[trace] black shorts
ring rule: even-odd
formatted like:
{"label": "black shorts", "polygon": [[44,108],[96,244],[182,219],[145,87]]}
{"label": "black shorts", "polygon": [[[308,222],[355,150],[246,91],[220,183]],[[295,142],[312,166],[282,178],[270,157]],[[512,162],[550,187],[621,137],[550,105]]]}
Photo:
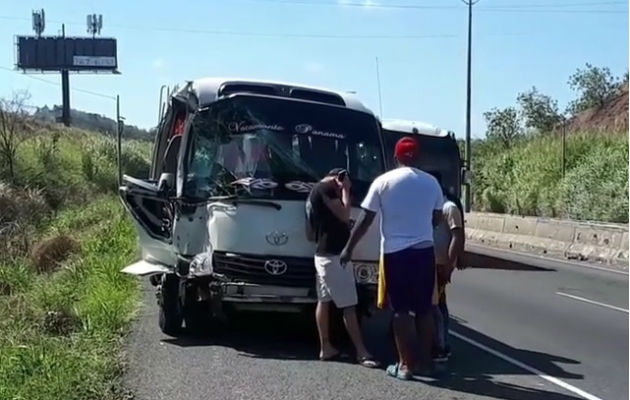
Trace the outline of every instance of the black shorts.
{"label": "black shorts", "polygon": [[384,254],[384,267],[386,287],[386,292],[391,306],[395,313],[412,313],[420,315],[430,311],[433,303],[436,275],[435,257],[433,247],[419,249],[409,248],[397,252]]}

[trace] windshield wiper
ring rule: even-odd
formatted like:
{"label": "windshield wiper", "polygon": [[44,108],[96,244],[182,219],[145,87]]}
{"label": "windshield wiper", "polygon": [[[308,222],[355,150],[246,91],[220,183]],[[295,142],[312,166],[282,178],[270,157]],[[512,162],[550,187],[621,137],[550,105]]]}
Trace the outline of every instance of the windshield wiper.
{"label": "windshield wiper", "polygon": [[270,207],[278,210],[282,210],[282,205],[278,203],[272,201],[260,199],[243,198],[236,195],[229,195],[225,196],[215,196],[205,199],[205,202],[212,202],[216,201],[218,202],[222,201],[229,202],[236,206],[240,204],[256,205],[266,207]]}
{"label": "windshield wiper", "polygon": [[257,199],[239,198],[238,197],[230,200],[236,207],[240,204],[256,205],[265,207],[269,207],[273,208],[277,210],[281,210],[282,208],[281,204],[272,201],[266,200]]}

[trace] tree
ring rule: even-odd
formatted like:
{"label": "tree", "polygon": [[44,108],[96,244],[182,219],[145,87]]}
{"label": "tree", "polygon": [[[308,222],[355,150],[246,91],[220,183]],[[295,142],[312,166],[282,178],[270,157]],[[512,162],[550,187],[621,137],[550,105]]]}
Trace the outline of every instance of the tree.
{"label": "tree", "polygon": [[522,115],[525,121],[525,126],[540,132],[550,132],[562,121],[562,117],[558,111],[557,101],[552,99],[550,96],[540,93],[534,86],[532,89],[518,95],[517,100],[520,106]]}
{"label": "tree", "polygon": [[504,109],[500,109],[494,108],[488,111],[483,114],[486,121],[487,127],[486,136],[490,139],[499,141],[503,146],[507,148],[511,147],[515,140],[522,135],[521,119],[516,109],[512,107],[508,107]]}
{"label": "tree", "polygon": [[9,176],[12,182],[15,182],[15,162],[18,148],[23,140],[23,136],[24,122],[28,115],[25,109],[26,103],[30,97],[27,91],[13,92],[11,99],[0,99],[0,156],[5,168],[7,168]]}
{"label": "tree", "polygon": [[576,72],[570,77],[568,83],[572,90],[578,92],[579,97],[569,104],[568,111],[574,115],[580,112],[593,107],[602,107],[617,91],[620,85],[619,81],[611,73],[608,67],[599,68],[587,63],[584,70],[578,68]]}

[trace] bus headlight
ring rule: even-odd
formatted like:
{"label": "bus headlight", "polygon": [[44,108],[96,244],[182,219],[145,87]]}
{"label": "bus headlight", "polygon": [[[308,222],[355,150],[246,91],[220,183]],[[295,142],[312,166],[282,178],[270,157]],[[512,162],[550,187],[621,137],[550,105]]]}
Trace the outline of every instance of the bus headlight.
{"label": "bus headlight", "polygon": [[369,263],[359,262],[353,264],[354,266],[355,279],[357,283],[362,284],[378,284],[378,265],[374,263]]}

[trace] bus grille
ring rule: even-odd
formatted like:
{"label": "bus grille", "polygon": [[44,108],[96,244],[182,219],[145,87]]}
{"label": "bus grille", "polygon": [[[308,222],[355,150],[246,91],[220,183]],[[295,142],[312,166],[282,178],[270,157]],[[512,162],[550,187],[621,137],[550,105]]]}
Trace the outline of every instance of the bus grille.
{"label": "bus grille", "polygon": [[[251,255],[243,254],[220,252],[213,252],[213,263],[214,271],[224,275],[231,280],[249,283],[265,285],[314,288],[315,284],[315,270],[313,258]],[[265,268],[265,264],[272,260],[286,263],[286,270],[281,274],[276,275],[269,272],[273,268]]]}

